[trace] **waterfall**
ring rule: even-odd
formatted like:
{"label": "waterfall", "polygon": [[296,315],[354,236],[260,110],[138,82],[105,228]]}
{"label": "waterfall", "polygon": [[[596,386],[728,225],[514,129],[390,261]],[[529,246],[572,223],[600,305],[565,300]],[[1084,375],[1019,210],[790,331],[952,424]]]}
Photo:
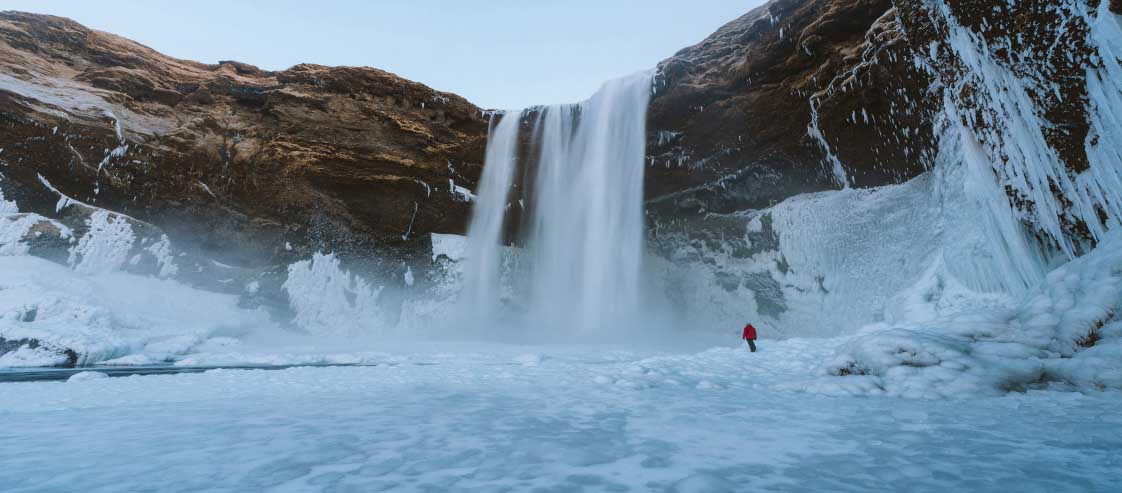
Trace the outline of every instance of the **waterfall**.
{"label": "waterfall", "polygon": [[[640,309],[644,245],[643,184],[646,135],[646,114],[651,92],[650,72],[608,82],[588,100],[578,104],[538,107],[493,117],[483,173],[469,231],[464,299],[476,324],[494,323],[501,315],[513,313],[504,307],[519,307],[516,314],[527,318],[513,323],[556,331],[585,332],[621,326],[637,319]],[[507,262],[511,255],[504,242],[517,224],[518,262]],[[516,201],[512,188],[518,188],[525,197]]]}
{"label": "waterfall", "polygon": [[464,301],[468,306],[468,316],[475,321],[487,320],[495,316],[498,306],[495,301],[501,288],[502,250],[503,227],[514,173],[520,118],[515,115],[504,115],[494,114],[492,118],[485,159],[485,165],[478,189],[469,230],[466,257],[469,263],[465,271],[465,284]]}

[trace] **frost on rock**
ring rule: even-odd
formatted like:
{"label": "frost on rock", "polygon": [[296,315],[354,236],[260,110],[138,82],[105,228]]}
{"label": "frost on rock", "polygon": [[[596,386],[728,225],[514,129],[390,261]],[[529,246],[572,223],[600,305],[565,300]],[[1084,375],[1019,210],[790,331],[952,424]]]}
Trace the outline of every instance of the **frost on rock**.
{"label": "frost on rock", "polygon": [[[431,252],[432,268],[425,275],[425,290],[418,295],[406,298],[402,303],[401,312],[396,324],[398,332],[416,335],[437,334],[442,327],[447,327],[450,321],[456,325],[460,324],[456,308],[463,285],[463,262],[465,258],[466,238],[458,235],[432,233],[431,238],[432,248]],[[409,268],[405,280],[408,287],[418,282],[417,274]]]}
{"label": "frost on rock", "polygon": [[432,259],[435,263],[441,256],[445,257],[449,260],[456,262],[462,261],[465,257],[466,241],[466,237],[458,235],[444,234],[431,233],[432,255]]}
{"label": "frost on rock", "polygon": [[131,227],[125,217],[97,209],[87,220],[88,231],[70,251],[69,263],[78,273],[89,274],[119,270],[126,263],[135,238]]}
{"label": "frost on rock", "polygon": [[449,179],[449,191],[455,201],[464,202],[474,202],[478,197],[469,189],[454,183],[453,179]]}
{"label": "frost on rock", "polygon": [[362,278],[343,269],[339,260],[334,254],[317,253],[311,259],[294,263],[288,267],[288,277],[283,286],[295,315],[293,322],[299,327],[313,334],[328,335],[352,335],[368,331],[383,320],[384,315],[378,304],[382,287],[375,287]]}
{"label": "frost on rock", "polygon": [[[986,161],[988,173],[996,174],[998,188],[1009,197],[1021,219],[1038,229],[1069,259],[1087,251],[1092,244],[1102,240],[1108,230],[1122,224],[1122,162],[1118,144],[1122,131],[1122,93],[1120,59],[1122,55],[1122,29],[1108,2],[1100,2],[1097,12],[1082,1],[1062,0],[1049,8],[1063,28],[1047,35],[1056,37],[1051,50],[1060,50],[1053,59],[1034,52],[1017,53],[1009,36],[990,39],[961,24],[946,3],[930,2],[933,22],[946,39],[933,43],[923,56],[934,66],[949,65],[956,68],[933,72],[944,76],[947,112],[960,124]],[[1090,122],[1084,156],[1064,157],[1048,138],[1057,132],[1042,103],[1061,93],[1054,79],[1062,52],[1063,61],[1081,65],[1085,73],[1086,112]],[[1087,45],[1085,52],[1072,45],[1067,26],[1076,26],[1077,42]]]}
{"label": "frost on rock", "polygon": [[[14,214],[18,212],[17,202],[13,201],[9,201],[5,199],[2,188],[0,188],[0,215],[10,214]],[[4,178],[2,174],[0,174],[0,180],[3,180]]]}
{"label": "frost on rock", "polygon": [[[16,255],[27,254],[28,248],[22,241],[32,225],[32,219],[25,215],[16,215],[19,211],[15,201],[5,201],[2,188],[0,191],[0,255]],[[0,179],[4,179],[1,174]]]}
{"label": "frost on rock", "polygon": [[159,269],[158,276],[164,278],[170,277],[176,275],[179,270],[175,263],[169,238],[165,235],[161,235],[160,239],[144,249],[156,259]]}
{"label": "frost on rock", "polygon": [[29,245],[23,241],[33,226],[42,218],[32,214],[0,214],[0,256],[21,255],[27,254],[29,250]]}
{"label": "frost on rock", "polygon": [[73,233],[68,227],[54,220],[32,213],[14,213],[10,214],[0,214],[0,256],[11,255],[25,255],[30,252],[33,242],[40,239],[45,235],[49,234],[62,241],[72,241]]}
{"label": "frost on rock", "polygon": [[[50,366],[57,364],[58,353],[73,352],[72,364],[83,366],[135,354],[145,354],[152,361],[159,362],[188,352],[216,334],[242,334],[255,329],[275,327],[263,311],[238,308],[237,297],[193,289],[176,282],[118,272],[104,272],[94,275],[87,275],[35,256],[0,256],[0,287],[0,341],[33,341],[57,354],[46,359],[44,351],[16,350],[21,361],[28,361],[37,354]],[[15,356],[3,356],[0,366],[13,366]]]}
{"label": "frost on rock", "polygon": [[[20,345],[14,350],[0,353],[0,368],[45,367],[64,366],[70,364],[70,356],[64,351],[60,351],[41,346],[37,343],[25,343]],[[4,339],[0,339],[1,344]]]}

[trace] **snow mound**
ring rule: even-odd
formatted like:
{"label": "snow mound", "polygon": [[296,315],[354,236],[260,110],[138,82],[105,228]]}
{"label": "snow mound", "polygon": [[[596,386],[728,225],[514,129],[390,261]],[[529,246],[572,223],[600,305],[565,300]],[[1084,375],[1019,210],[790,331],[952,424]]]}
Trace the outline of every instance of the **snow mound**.
{"label": "snow mound", "polygon": [[66,382],[79,382],[83,381],[96,380],[108,378],[108,376],[106,373],[94,371],[85,371],[83,372],[76,373],[68,378]]}
{"label": "snow mound", "polygon": [[37,343],[23,343],[17,349],[0,354],[0,368],[43,367],[62,366],[68,364],[69,360],[68,356],[65,352],[53,350],[42,346]]}
{"label": "snow mound", "polygon": [[1094,390],[1122,388],[1122,232],[1111,232],[1096,250],[1049,273],[1044,281],[1019,301],[1002,307],[960,313],[921,324],[873,325],[841,343],[834,357],[824,367],[826,372],[837,377],[810,384],[809,390],[835,394],[866,394],[924,398],[961,397],[1002,393],[1052,385]]}
{"label": "snow mound", "polygon": [[[86,365],[142,353],[146,362],[163,361],[205,346],[208,340],[244,334],[254,329],[273,326],[265,312],[238,308],[236,297],[197,290],[172,281],[118,272],[103,272],[96,275],[85,275],[60,265],[38,258],[20,255],[0,257],[0,341],[34,341],[38,345],[72,350],[77,356],[76,365]],[[0,366],[54,366],[63,363],[56,351],[28,346],[0,357]]]}

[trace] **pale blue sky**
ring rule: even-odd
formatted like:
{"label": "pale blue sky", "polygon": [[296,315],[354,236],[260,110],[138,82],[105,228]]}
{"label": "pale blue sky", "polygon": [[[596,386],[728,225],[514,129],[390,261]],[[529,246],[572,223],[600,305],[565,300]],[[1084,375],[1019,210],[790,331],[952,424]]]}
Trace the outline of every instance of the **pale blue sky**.
{"label": "pale blue sky", "polygon": [[483,108],[515,108],[538,104],[573,102],[586,98],[605,80],[649,68],[680,49],[700,41],[727,22],[762,4],[763,0],[353,0],[199,0],[0,0],[0,10],[18,10],[66,16],[93,28],[125,36],[172,56],[210,63],[229,58],[269,69],[283,69],[301,62],[329,65],[361,65],[382,68],[441,90],[459,93]]}

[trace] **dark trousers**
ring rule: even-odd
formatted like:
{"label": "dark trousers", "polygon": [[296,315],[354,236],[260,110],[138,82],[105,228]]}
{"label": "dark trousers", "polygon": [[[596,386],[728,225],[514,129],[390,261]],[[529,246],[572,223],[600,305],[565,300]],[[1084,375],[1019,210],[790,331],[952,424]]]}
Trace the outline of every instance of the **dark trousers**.
{"label": "dark trousers", "polygon": [[756,352],[756,347],[755,343],[753,339],[747,339],[748,344],[750,348],[751,352]]}

